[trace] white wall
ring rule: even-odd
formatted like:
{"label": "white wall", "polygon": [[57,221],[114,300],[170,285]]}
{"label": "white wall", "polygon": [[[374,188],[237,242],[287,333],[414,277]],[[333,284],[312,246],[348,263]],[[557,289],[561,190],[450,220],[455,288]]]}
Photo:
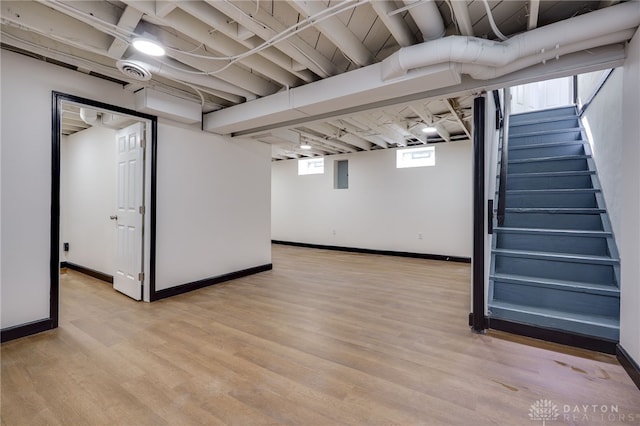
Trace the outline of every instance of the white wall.
{"label": "white wall", "polygon": [[[621,100],[623,88],[623,69],[616,69],[583,115],[583,121],[590,130],[591,147],[609,216],[615,237],[621,235],[622,194],[621,193],[623,150],[622,104]],[[583,103],[588,99],[605,71],[601,71],[578,76],[579,96]]]}
{"label": "white wall", "polygon": [[[297,160],[286,160],[272,163],[272,238],[276,240],[348,247],[468,257],[472,254],[472,156],[471,143],[467,141],[435,144],[436,167],[396,169],[396,149],[391,149],[325,157],[325,174],[297,176]],[[334,160],[349,160],[349,189],[334,189]]]}
{"label": "white wall", "polygon": [[2,114],[1,118],[2,162],[1,167],[2,235],[1,248],[2,266],[1,289],[2,301],[0,321],[3,328],[49,317],[49,290],[51,175],[51,89],[91,98],[100,97],[102,101],[129,107],[133,105],[132,94],[121,89],[121,86],[3,50],[1,50],[1,64]]}
{"label": "white wall", "polygon": [[[116,131],[105,127],[95,126],[63,138],[61,145],[61,229],[60,248],[61,260],[66,261],[110,275],[114,275],[115,235],[115,221],[110,220],[109,216],[115,214],[115,192],[116,188],[115,145]],[[71,249],[67,252],[63,251],[63,242],[69,242]]]}
{"label": "white wall", "polygon": [[[254,143],[228,140],[169,122],[160,121],[158,133],[158,275],[159,287],[200,279],[270,262],[269,227],[269,179],[270,153],[267,147]],[[1,231],[1,328],[49,318],[49,290],[51,175],[51,91],[55,90],[127,108],[134,108],[133,95],[119,85],[3,50],[1,54],[1,108]],[[183,238],[181,232],[193,236],[197,228],[205,234],[210,244],[203,244],[202,240]],[[241,191],[248,191],[246,197],[237,197],[232,194],[237,184]],[[250,172],[240,161],[246,157],[254,167]],[[215,227],[209,223],[219,219],[223,225]],[[196,195],[194,188],[207,191]]]}
{"label": "white wall", "polygon": [[622,122],[623,126],[622,168],[621,195],[621,227],[623,231],[618,236],[618,246],[622,257],[621,274],[621,331],[620,344],[634,359],[640,365],[640,203],[640,139],[640,108],[639,104],[640,94],[640,31],[637,31],[628,48],[628,56],[623,68]]}
{"label": "white wall", "polygon": [[159,143],[158,172],[158,224],[157,259],[157,281],[156,286],[158,290],[264,264],[271,263],[270,222],[270,168],[271,146],[260,142],[231,140],[198,131],[180,129],[160,122],[159,133],[162,137]]}

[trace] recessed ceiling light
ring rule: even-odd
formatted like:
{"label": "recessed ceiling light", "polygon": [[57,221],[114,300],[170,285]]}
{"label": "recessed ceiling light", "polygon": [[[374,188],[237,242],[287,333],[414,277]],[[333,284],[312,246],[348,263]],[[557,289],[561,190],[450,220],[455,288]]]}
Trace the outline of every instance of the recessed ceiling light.
{"label": "recessed ceiling light", "polygon": [[435,127],[427,126],[422,129],[423,134],[424,133],[437,133],[437,129]]}
{"label": "recessed ceiling light", "polygon": [[139,37],[140,38],[135,38],[132,42],[133,47],[137,50],[145,54],[152,56],[165,56],[165,49],[157,42],[151,39],[147,38]]}
{"label": "recessed ceiling light", "polygon": [[312,149],[312,146],[308,144],[301,144],[299,149],[308,150]]}

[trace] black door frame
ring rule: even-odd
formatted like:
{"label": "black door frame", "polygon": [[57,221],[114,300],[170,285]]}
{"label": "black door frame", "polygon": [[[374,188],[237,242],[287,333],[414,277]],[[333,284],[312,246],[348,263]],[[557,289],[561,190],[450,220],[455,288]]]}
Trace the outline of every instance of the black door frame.
{"label": "black door frame", "polygon": [[150,297],[152,301],[155,293],[156,269],[156,238],[157,174],[157,117],[147,114],[90,99],[55,91],[52,91],[51,138],[51,200],[50,223],[50,260],[49,264],[50,274],[50,304],[49,317],[44,319],[3,329],[1,333],[1,342],[7,341],[52,329],[57,328],[59,323],[59,296],[60,284],[59,280],[60,264],[60,175],[61,171],[60,162],[61,136],[62,102],[71,102],[149,120],[151,124],[151,154],[150,165],[151,169],[150,196],[149,204],[150,238],[149,256],[150,266],[149,275]]}

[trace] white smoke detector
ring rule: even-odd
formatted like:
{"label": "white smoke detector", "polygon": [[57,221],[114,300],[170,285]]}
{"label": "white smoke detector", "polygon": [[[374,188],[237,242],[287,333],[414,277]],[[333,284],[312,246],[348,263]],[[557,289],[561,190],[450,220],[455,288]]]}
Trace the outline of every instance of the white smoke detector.
{"label": "white smoke detector", "polygon": [[141,81],[147,81],[151,79],[152,75],[150,71],[146,69],[143,65],[137,62],[128,60],[119,60],[116,64],[118,69],[124,74],[129,77],[136,80]]}

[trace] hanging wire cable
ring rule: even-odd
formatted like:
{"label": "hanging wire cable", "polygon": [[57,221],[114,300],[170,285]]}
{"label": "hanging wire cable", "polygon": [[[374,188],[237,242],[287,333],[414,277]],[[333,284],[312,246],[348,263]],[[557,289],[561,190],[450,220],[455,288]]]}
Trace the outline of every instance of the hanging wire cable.
{"label": "hanging wire cable", "polygon": [[[191,71],[176,67],[161,61],[160,62],[175,69],[193,74],[208,75],[213,75],[223,72],[236,63],[269,47],[303,31],[312,26],[336,15],[370,2],[372,0],[345,0],[340,2],[302,20],[279,33],[257,46],[241,54],[230,56],[213,56],[196,54],[192,52],[205,44],[202,44],[191,51],[185,51],[167,46],[167,50],[206,60],[229,61],[226,65],[215,71]],[[55,5],[73,14],[81,16],[85,19],[98,24],[102,27],[98,29],[120,40],[129,43],[130,39],[122,35],[124,34],[129,37],[138,36],[134,31],[127,30],[58,0],[47,0],[47,2]],[[83,43],[48,33],[44,33],[32,28],[28,28],[29,30],[50,38],[99,54],[105,54]],[[328,75],[329,73],[296,46],[293,46],[321,70]],[[247,17],[260,25],[264,25],[229,1],[225,0]],[[22,26],[22,24],[9,21],[16,26]],[[259,7],[259,0],[257,0],[257,7]]]}
{"label": "hanging wire cable", "polygon": [[483,2],[491,28],[494,33],[500,40],[505,41],[508,39],[498,28],[494,20],[494,18],[491,9],[489,5],[488,0],[483,0]]}

